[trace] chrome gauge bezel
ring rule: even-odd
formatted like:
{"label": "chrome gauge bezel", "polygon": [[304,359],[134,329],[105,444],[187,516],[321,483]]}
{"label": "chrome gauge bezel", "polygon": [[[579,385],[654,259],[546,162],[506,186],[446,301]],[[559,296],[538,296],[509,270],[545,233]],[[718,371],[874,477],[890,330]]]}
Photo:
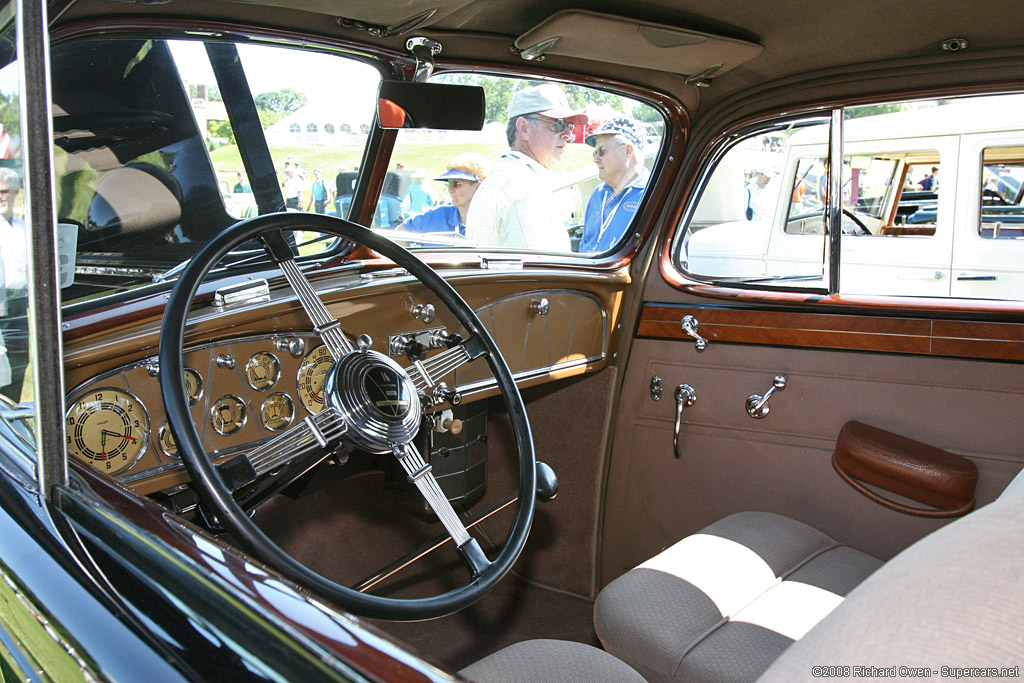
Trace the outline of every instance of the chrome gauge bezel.
{"label": "chrome gauge bezel", "polygon": [[[144,403],[132,392],[123,388],[107,385],[87,389],[77,394],[73,400],[69,402],[69,406],[66,410],[64,419],[68,430],[68,451],[73,453],[75,457],[97,471],[105,473],[111,476],[116,476],[124,473],[138,463],[146,452],[148,448],[151,435],[151,424],[147,408]],[[71,449],[72,431],[67,423],[78,406],[83,403],[88,395],[108,391],[112,391],[127,397],[139,406],[145,423],[139,430],[142,444],[138,452],[130,461],[126,460],[121,466],[115,469],[105,470],[95,466],[96,461],[82,455]]]}
{"label": "chrome gauge bezel", "polygon": [[184,376],[190,374],[194,377],[196,389],[194,394],[188,394],[189,402],[189,407],[195,406],[199,401],[202,398],[205,386],[201,374],[196,370],[190,367],[185,367],[183,370],[183,379],[186,383],[186,393],[187,391],[187,382]]}
{"label": "chrome gauge bezel", "polygon": [[169,452],[165,446],[164,439],[165,435],[169,435],[173,440],[173,435],[170,431],[169,424],[165,422],[158,431],[157,443],[158,443],[160,450],[164,455],[175,460],[179,460],[180,456],[177,452],[177,446],[175,442],[175,452],[173,453]]}
{"label": "chrome gauge bezel", "polygon": [[[291,426],[295,418],[295,407],[294,402],[290,396],[283,392],[275,392],[267,397],[260,406],[260,418],[261,422],[266,429],[276,432],[282,431]],[[279,398],[284,399],[290,411],[285,422],[282,426],[276,427],[271,426],[267,421],[264,412],[268,404]]]}
{"label": "chrome gauge bezel", "polygon": [[[243,374],[249,387],[256,391],[261,392],[271,391],[277,384],[281,375],[281,363],[278,357],[269,351],[259,351],[252,355],[247,361],[243,370]],[[258,386],[259,382],[254,382],[250,375],[250,368],[254,363],[258,357],[266,357],[270,359],[272,372],[270,377],[267,378],[264,386]]]}
{"label": "chrome gauge bezel", "polygon": [[[311,410],[306,401],[306,394],[303,388],[303,377],[308,371],[307,366],[314,354],[321,355],[326,354],[333,366],[334,360],[326,346],[322,344],[320,344],[309,351],[303,358],[296,373],[296,395],[300,403],[308,414],[318,414],[327,404],[324,385],[321,388],[321,393],[325,397],[319,410],[315,411]],[[330,366],[325,373],[325,385],[326,383],[326,376],[330,371]],[[318,364],[322,361],[318,358],[316,362]]]}
{"label": "chrome gauge bezel", "polygon": [[[210,406],[208,414],[208,418],[211,426],[218,435],[225,436],[232,436],[238,433],[244,428],[247,423],[248,417],[248,411],[246,406],[246,402],[236,395],[232,394],[225,394],[214,401]],[[218,427],[215,419],[217,407],[222,401],[227,401],[230,400],[236,402],[241,412],[240,421],[231,424],[238,424],[236,428],[230,431],[222,431],[222,428]]]}

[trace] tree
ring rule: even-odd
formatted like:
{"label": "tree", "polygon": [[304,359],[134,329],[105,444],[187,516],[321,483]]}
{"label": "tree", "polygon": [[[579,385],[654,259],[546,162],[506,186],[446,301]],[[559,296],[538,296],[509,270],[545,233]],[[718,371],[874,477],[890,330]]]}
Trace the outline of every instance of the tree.
{"label": "tree", "polygon": [[267,111],[279,113],[286,115],[293,113],[307,104],[307,99],[305,95],[288,88],[285,88],[277,91],[261,93],[253,98],[258,111]]}

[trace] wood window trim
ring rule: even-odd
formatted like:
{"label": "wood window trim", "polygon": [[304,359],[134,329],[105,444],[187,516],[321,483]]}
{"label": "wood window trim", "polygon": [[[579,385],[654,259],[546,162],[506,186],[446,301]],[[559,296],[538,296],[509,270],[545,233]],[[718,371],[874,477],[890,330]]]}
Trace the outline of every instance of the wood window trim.
{"label": "wood window trim", "polygon": [[700,335],[710,343],[734,343],[834,350],[844,350],[1024,362],[1024,322],[999,322],[939,319],[890,315],[851,315],[844,312],[817,312],[766,310],[761,308],[648,303],[642,310],[636,334],[640,338],[693,341],[679,326],[683,316],[691,315],[698,319]]}

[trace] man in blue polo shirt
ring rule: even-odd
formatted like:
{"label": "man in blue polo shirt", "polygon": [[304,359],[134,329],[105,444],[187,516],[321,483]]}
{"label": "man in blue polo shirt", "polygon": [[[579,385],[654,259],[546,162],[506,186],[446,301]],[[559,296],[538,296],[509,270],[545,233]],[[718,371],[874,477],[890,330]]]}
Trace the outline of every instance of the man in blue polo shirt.
{"label": "man in blue polo shirt", "polygon": [[598,169],[599,178],[604,182],[592,193],[586,208],[584,229],[579,248],[579,252],[603,252],[612,248],[625,233],[637,211],[650,175],[643,164],[646,133],[642,125],[625,117],[617,117],[608,121],[587,137],[585,143],[595,148],[593,160]]}

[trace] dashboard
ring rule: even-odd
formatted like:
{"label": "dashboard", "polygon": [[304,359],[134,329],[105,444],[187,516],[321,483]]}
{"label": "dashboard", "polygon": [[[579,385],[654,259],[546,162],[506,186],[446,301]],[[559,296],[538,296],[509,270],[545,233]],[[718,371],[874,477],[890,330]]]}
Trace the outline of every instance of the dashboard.
{"label": "dashboard", "polygon": [[[282,301],[263,304],[263,321],[250,323],[253,307],[237,312],[207,309],[203,327],[213,320],[222,332],[294,323],[289,329],[224,336],[213,330],[204,333],[219,339],[190,345],[183,351],[185,390],[202,445],[213,461],[221,461],[252,450],[325,407],[321,387],[334,360],[315,333],[302,327],[302,314],[282,313]],[[143,357],[100,370],[95,362],[69,371],[69,381],[77,382],[66,398],[67,449],[74,457],[145,495],[174,492],[189,483],[164,411],[160,385],[160,369],[154,350]],[[463,293],[496,341],[519,384],[532,384],[597,368],[607,361],[610,327],[608,292],[558,286],[534,288],[510,294],[507,281],[499,288],[506,295],[494,298],[485,295],[492,287],[468,287]],[[388,283],[369,306],[350,298],[331,306],[351,336],[368,333],[373,347],[412,371],[414,350],[427,365],[442,352],[448,334],[466,334],[445,308],[429,301],[423,289]],[[470,362],[434,380],[459,393],[469,403],[492,394],[495,384],[485,361]],[[127,335],[137,343],[153,331],[145,326]],[[71,356],[95,354],[83,343],[77,353],[71,344]],[[116,343],[93,344],[110,356]]]}

